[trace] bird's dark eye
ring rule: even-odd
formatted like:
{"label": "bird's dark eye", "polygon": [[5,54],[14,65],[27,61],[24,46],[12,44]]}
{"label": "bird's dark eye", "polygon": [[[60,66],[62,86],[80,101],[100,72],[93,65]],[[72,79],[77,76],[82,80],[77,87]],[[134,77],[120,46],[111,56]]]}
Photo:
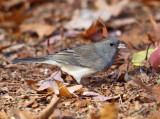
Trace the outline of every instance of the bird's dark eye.
{"label": "bird's dark eye", "polygon": [[113,46],[113,43],[110,43],[110,46]]}

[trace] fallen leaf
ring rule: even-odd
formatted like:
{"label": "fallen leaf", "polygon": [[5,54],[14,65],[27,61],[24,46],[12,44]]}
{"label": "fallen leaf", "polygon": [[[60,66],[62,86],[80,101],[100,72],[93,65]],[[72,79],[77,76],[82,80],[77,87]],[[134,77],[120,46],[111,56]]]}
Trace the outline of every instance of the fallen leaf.
{"label": "fallen leaf", "polygon": [[69,119],[69,118],[73,119],[71,118],[75,116],[71,113],[66,111],[67,112],[62,111],[58,109],[56,109],[55,108],[54,113],[51,113],[53,114],[49,117],[52,119],[60,118],[64,119],[62,118],[68,118]]}
{"label": "fallen leaf", "polygon": [[100,17],[105,21],[108,21],[111,17],[112,16],[118,16],[129,1],[130,0],[123,0],[113,5],[108,5],[105,0],[98,0],[94,2],[94,3],[97,8],[97,10],[95,10],[83,9],[74,11],[73,18],[72,16],[71,22],[70,20],[67,24],[66,23],[64,27],[67,29],[88,29],[93,23],[94,22]]}
{"label": "fallen leaf", "polygon": [[[3,2],[3,6],[5,9],[9,9],[8,10],[21,4],[25,4],[25,0],[6,0],[8,1]],[[4,0],[2,0],[2,1],[3,1]]]}
{"label": "fallen leaf", "polygon": [[123,26],[130,25],[136,23],[136,19],[132,17],[127,17],[129,18],[124,18],[112,20],[109,24],[109,26],[118,28]]}
{"label": "fallen leaf", "polygon": [[152,87],[151,94],[154,98],[155,98],[157,102],[160,102],[160,86],[159,85],[155,85]]}
{"label": "fallen leaf", "polygon": [[7,48],[11,46],[12,45],[0,45],[0,52]]}
{"label": "fallen leaf", "polygon": [[113,5],[108,5],[106,1],[104,0],[98,0],[95,2],[95,6],[99,9],[97,10],[102,10],[110,12],[113,16],[118,16],[126,5],[128,4],[129,0],[123,0]]}
{"label": "fallen leaf", "polygon": [[33,80],[29,79],[24,80],[29,84],[36,84],[38,81]]}
{"label": "fallen leaf", "polygon": [[158,67],[160,64],[160,52],[159,54],[160,50],[160,36],[159,31],[160,33],[160,28],[151,14],[149,12],[149,15],[152,26],[154,37],[153,35],[151,36],[150,37],[155,40],[156,46],[156,50],[151,54],[150,58],[149,58],[153,65],[155,71],[157,72],[158,68]]}
{"label": "fallen leaf", "polygon": [[[4,17],[0,17],[0,21],[2,21],[2,23],[7,22],[9,22],[20,23],[26,19],[31,17],[33,15],[29,14],[26,14],[24,13],[25,9],[26,9],[24,5],[23,6],[16,10],[11,13],[13,14],[9,14],[3,13],[5,14],[0,13],[3,15],[0,15]],[[3,23],[2,25],[4,25]]]}
{"label": "fallen leaf", "polygon": [[152,53],[150,56],[149,60],[151,61],[155,71],[159,70],[158,69],[159,64],[160,66],[160,47],[159,45],[158,49],[153,52]]}
{"label": "fallen leaf", "polygon": [[108,103],[110,104],[105,104],[103,108],[101,109],[100,114],[100,119],[116,119],[118,116],[118,111],[116,107],[115,103]]}
{"label": "fallen leaf", "polygon": [[115,99],[119,98],[119,96],[107,97],[101,95],[97,93],[93,92],[85,91],[87,92],[83,92],[83,95],[86,96],[91,96],[93,100],[98,101],[103,101]]}
{"label": "fallen leaf", "polygon": [[1,0],[0,3],[0,8],[3,4],[4,0]]}
{"label": "fallen leaf", "polygon": [[21,32],[34,31],[38,34],[39,38],[42,38],[43,36],[47,36],[51,34],[55,29],[56,28],[51,25],[49,25],[43,22],[39,22],[39,23],[25,24],[24,23],[20,25],[20,30]]}
{"label": "fallen leaf", "polygon": [[37,117],[34,115],[32,115],[27,112],[29,111],[24,111],[16,110],[12,110],[13,114],[14,114],[14,118],[17,117],[15,118],[22,119],[35,119]]}
{"label": "fallen leaf", "polygon": [[13,45],[9,47],[2,50],[3,53],[7,53],[16,51],[24,47],[28,47],[27,46],[26,44],[15,44],[17,45]]}
{"label": "fallen leaf", "polygon": [[83,33],[78,34],[77,36],[84,37],[90,37],[94,34],[98,32],[99,28],[98,29],[99,20],[97,20],[95,24],[93,24]]}
{"label": "fallen leaf", "polygon": [[61,82],[54,79],[56,82],[58,86],[59,90],[59,95],[57,96],[63,97],[70,98],[74,97],[73,96],[69,91],[65,85]]}
{"label": "fallen leaf", "polygon": [[64,81],[61,76],[62,74],[62,72],[61,71],[57,71],[53,73],[52,73],[50,77],[51,78],[57,79],[56,80],[61,82],[64,83]]}
{"label": "fallen leaf", "polygon": [[[149,14],[150,21],[152,26],[153,33],[155,33],[153,35],[155,36],[152,36],[154,40],[159,41],[160,41],[160,34],[159,36],[160,28],[158,24],[157,24],[151,13],[147,13]],[[159,46],[159,44],[156,45]]]}
{"label": "fallen leaf", "polygon": [[141,80],[138,76],[139,75],[135,75],[136,78],[132,77],[134,82],[141,87],[149,92],[154,98],[157,102],[160,102],[160,86],[158,85],[150,86],[146,86]]}
{"label": "fallen leaf", "polygon": [[128,73],[125,73],[119,72],[117,79],[117,81],[122,82],[127,82],[129,80],[128,77]]}
{"label": "fallen leaf", "polygon": [[107,34],[107,29],[105,24],[103,20],[99,17],[99,20],[100,22],[103,26],[102,30],[103,28],[103,38],[106,38],[108,33]]}
{"label": "fallen leaf", "polygon": [[[108,33],[107,34],[107,29],[105,24],[103,20],[99,17],[100,18],[96,21],[97,22],[93,24],[83,33],[76,34],[74,37],[91,38],[93,41],[98,41],[102,39],[102,38],[106,38]],[[97,26],[100,24],[104,27],[102,27],[103,32],[101,32],[101,28]]]}
{"label": "fallen leaf", "polygon": [[2,109],[0,112],[0,119],[8,119],[8,117],[4,110]]}
{"label": "fallen leaf", "polygon": [[35,103],[38,103],[36,102],[36,98],[31,99],[28,103],[27,103],[23,106],[30,107]]}
{"label": "fallen leaf", "polygon": [[141,0],[142,3],[148,5],[148,6],[159,7],[160,5],[160,1],[158,0]]}
{"label": "fallen leaf", "polygon": [[[61,97],[64,97],[69,98],[73,97],[72,95],[67,88],[63,83],[64,83],[63,79],[61,77],[61,71],[57,71],[53,73],[50,78],[48,78],[43,81],[42,82],[41,80],[42,84],[37,90],[42,90],[46,89],[50,87],[52,88],[55,94]],[[77,90],[81,87],[76,87],[78,88]],[[71,90],[71,87],[70,90],[72,91],[74,90]]]}
{"label": "fallen leaf", "polygon": [[147,34],[143,33],[142,29],[138,28],[132,28],[131,30],[127,30],[126,32],[122,34],[123,35],[119,37],[119,40],[125,43],[127,47],[134,49],[142,50],[146,50],[148,46],[149,42],[150,44],[151,42],[148,38]]}
{"label": "fallen leaf", "polygon": [[48,88],[51,87],[56,95],[59,94],[59,88],[56,81],[58,81],[64,83],[63,79],[61,77],[61,71],[57,71],[53,73],[52,73],[50,77],[42,81],[39,81],[43,84],[36,90],[43,90]]}
{"label": "fallen leaf", "polygon": [[160,111],[156,111],[158,112],[152,112],[152,114],[149,119],[159,119],[160,115]]}
{"label": "fallen leaf", "polygon": [[76,91],[82,88],[82,85],[77,85],[73,86],[67,87],[68,90],[71,94]]}
{"label": "fallen leaf", "polygon": [[92,11],[94,10],[84,9],[80,9],[82,10],[77,10],[74,12],[72,20],[70,21],[66,24],[65,25],[64,27],[67,29],[73,30],[74,29],[88,29],[95,21],[96,23],[96,20],[100,17],[105,21],[109,20],[111,17],[111,13],[107,12],[109,11],[101,10],[99,10],[95,11],[97,10]]}
{"label": "fallen leaf", "polygon": [[26,111],[14,110],[11,111],[13,112],[15,116],[13,117],[16,117],[20,119],[48,119],[51,115],[56,107],[60,100],[60,98],[58,98],[55,94],[52,98],[52,99],[49,105],[43,110],[39,113],[39,115],[30,114]]}
{"label": "fallen leaf", "polygon": [[[143,50],[145,51],[141,51],[137,53],[135,53],[133,54],[132,61],[133,65],[138,66],[142,66],[143,64],[142,63],[145,59],[146,58],[146,54],[147,50]],[[148,59],[151,55],[151,52],[153,55],[154,49],[149,49],[148,52],[148,57],[147,55]]]}
{"label": "fallen leaf", "polygon": [[47,46],[48,54],[53,54],[55,52],[51,46],[50,45],[50,39],[48,38],[47,42]]}
{"label": "fallen leaf", "polygon": [[59,90],[58,87],[57,82],[56,82],[52,79],[45,79],[42,83],[42,85],[37,89],[38,91],[46,89],[50,87],[51,87],[56,95],[59,94]]}

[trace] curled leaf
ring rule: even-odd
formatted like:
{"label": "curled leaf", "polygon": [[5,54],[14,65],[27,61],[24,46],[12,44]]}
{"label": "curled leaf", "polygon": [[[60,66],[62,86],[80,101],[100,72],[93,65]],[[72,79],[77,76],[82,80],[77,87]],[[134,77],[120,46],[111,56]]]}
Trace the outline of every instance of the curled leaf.
{"label": "curled leaf", "polygon": [[108,33],[107,34],[107,29],[104,21],[99,17],[99,21],[103,26],[102,31],[103,29],[103,38],[106,38]]}
{"label": "curled leaf", "polygon": [[149,60],[151,61],[155,71],[157,72],[158,68],[158,67],[160,64],[160,47],[159,45],[158,49],[153,52],[150,56]]}
{"label": "curled leaf", "polygon": [[47,49],[49,54],[53,54],[54,52],[53,48],[50,46],[50,39],[48,37],[47,44]]}

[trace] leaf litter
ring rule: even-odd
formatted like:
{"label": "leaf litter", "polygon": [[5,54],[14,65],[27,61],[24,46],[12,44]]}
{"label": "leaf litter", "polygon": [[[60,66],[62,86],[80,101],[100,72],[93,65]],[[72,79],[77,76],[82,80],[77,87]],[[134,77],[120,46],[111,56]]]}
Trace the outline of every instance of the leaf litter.
{"label": "leaf litter", "polygon": [[[2,0],[0,4],[0,58],[0,117],[4,118],[19,118],[24,119],[41,118],[87,118],[95,119],[129,118],[157,118],[155,115],[160,113],[159,101],[160,97],[159,62],[159,26],[158,13],[160,2],[156,0],[147,2],[143,0],[138,1],[120,0],[111,0],[107,1],[103,0],[92,1],[86,0],[80,0],[77,2],[68,0],[59,2],[41,0],[31,1],[22,0],[12,1],[10,0],[6,1]],[[64,72],[59,72],[59,68],[51,65],[43,64],[31,64],[19,65],[11,64],[10,60],[17,58],[38,57],[53,53],[62,49],[93,43],[110,36],[118,37],[121,41],[125,43],[128,48],[121,50],[115,62],[107,72],[102,73],[97,76],[88,77],[85,81],[86,86],[82,85],[77,85],[73,79]],[[151,49],[155,49],[149,58],[142,62],[143,66],[135,66],[132,62],[133,57],[137,60],[142,57],[138,55],[136,59],[133,54],[138,53],[144,50],[148,52],[149,44]],[[148,55],[145,51],[143,58]],[[148,11],[153,13],[153,17],[150,13],[148,16]],[[90,15],[93,19],[89,19]],[[146,7],[148,10],[146,13]],[[72,26],[67,26],[68,24]]]}

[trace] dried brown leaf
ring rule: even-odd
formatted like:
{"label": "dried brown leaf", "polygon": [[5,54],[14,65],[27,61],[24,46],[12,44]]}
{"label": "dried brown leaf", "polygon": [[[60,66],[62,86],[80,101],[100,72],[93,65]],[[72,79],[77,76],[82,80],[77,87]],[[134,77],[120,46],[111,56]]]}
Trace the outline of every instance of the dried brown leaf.
{"label": "dried brown leaf", "polygon": [[24,80],[29,84],[36,84],[38,81],[39,80],[35,81],[37,80],[26,79],[28,80]]}
{"label": "dried brown leaf", "polygon": [[1,0],[0,3],[0,8],[3,4],[4,0]]}
{"label": "dried brown leaf", "polygon": [[3,111],[5,110],[1,110],[0,113],[0,119],[8,119],[8,118],[7,114]]}
{"label": "dried brown leaf", "polygon": [[113,16],[118,16],[121,12],[124,7],[128,4],[129,0],[123,0],[113,5],[108,5],[106,1],[104,0],[98,0],[95,2],[95,6],[100,10],[100,9],[103,10],[109,11]]}
{"label": "dried brown leaf", "polygon": [[58,85],[59,91],[59,95],[57,96],[63,97],[70,98],[74,97],[72,95],[67,88],[63,83],[54,79]]}
{"label": "dried brown leaf", "polygon": [[154,68],[154,69],[156,73],[160,64],[160,47],[159,45],[158,49],[157,49],[150,55],[149,60],[151,61]]}
{"label": "dried brown leaf", "polygon": [[15,116],[14,117],[21,119],[48,119],[53,112],[57,105],[60,100],[60,98],[59,98],[55,95],[54,95],[49,105],[43,110],[42,111],[39,115],[36,115],[30,114],[26,111],[13,110],[12,112],[13,112]]}
{"label": "dried brown leaf", "polygon": [[0,52],[7,48],[11,46],[12,45],[0,45]]}
{"label": "dried brown leaf", "polygon": [[13,110],[12,111],[13,113],[15,118],[20,119],[35,119],[36,115],[29,114],[27,111]]}
{"label": "dried brown leaf", "polygon": [[112,27],[120,27],[133,24],[136,23],[136,19],[132,17],[128,17],[130,18],[124,18],[113,20],[108,24]]}
{"label": "dried brown leaf", "polygon": [[27,106],[26,107],[33,105],[36,101],[36,98],[31,99],[28,103],[27,103],[23,106]]}
{"label": "dried brown leaf", "polygon": [[3,19],[0,19],[0,21],[4,22],[8,21],[9,22],[20,23],[26,19],[31,17],[33,15],[29,14],[24,14],[25,8],[26,10],[25,6],[23,6],[17,10],[13,11],[12,14],[4,14],[0,15],[3,16]]}
{"label": "dried brown leaf", "polygon": [[158,7],[160,6],[160,1],[158,0],[142,0],[143,3],[149,6]]}
{"label": "dried brown leaf", "polygon": [[157,102],[160,102],[160,86],[158,85],[156,85],[152,87],[151,95],[155,98]]}
{"label": "dried brown leaf", "polygon": [[55,52],[51,46],[50,45],[50,39],[48,38],[47,42],[47,46],[48,54],[53,54]]}
{"label": "dried brown leaf", "polygon": [[[104,37],[102,38],[106,38],[107,34],[107,30],[104,22],[101,18],[101,21],[100,18],[96,21],[97,22],[93,24],[83,33],[81,33],[74,36],[77,37],[90,38],[94,40],[94,41],[101,40],[102,36]],[[102,34],[101,32],[101,28],[97,26],[100,24],[101,24],[105,27],[102,28],[103,32]]]}
{"label": "dried brown leaf", "polygon": [[134,82],[138,85],[143,88],[149,92],[150,92],[150,94],[154,97],[157,102],[160,102],[160,86],[159,85],[151,86],[147,86],[143,83],[142,82],[140,78],[139,79],[138,75],[135,75],[136,78],[134,78]]}
{"label": "dried brown leaf", "polygon": [[55,29],[56,28],[51,25],[49,25],[43,22],[39,22],[41,23],[37,23],[25,24],[21,24],[20,26],[20,30],[21,32],[34,31],[39,35],[39,38],[41,38],[46,35],[46,36],[51,34]]}
{"label": "dried brown leaf", "polygon": [[100,22],[103,26],[102,30],[103,28],[103,38],[106,38],[108,33],[107,34],[107,29],[104,21],[99,17],[99,20]]}
{"label": "dried brown leaf", "polygon": [[62,118],[63,119],[64,118],[73,119],[74,115],[72,113],[65,111],[67,112],[62,111],[58,109],[56,109],[55,108],[54,113],[51,113],[53,114],[49,117],[52,119],[58,118]]}
{"label": "dried brown leaf", "polygon": [[67,87],[67,88],[71,94],[76,91],[82,88],[82,85],[75,85],[73,86]]}
{"label": "dried brown leaf", "polygon": [[115,103],[109,103],[107,104],[106,104],[103,106],[98,114],[96,113],[97,114],[93,114],[89,115],[91,116],[91,119],[116,119],[118,116],[118,111],[116,107]]}
{"label": "dried brown leaf", "polygon": [[107,104],[101,109],[100,114],[100,119],[116,119],[118,115],[118,111],[115,105],[115,103],[110,103],[112,104]]}
{"label": "dried brown leaf", "polygon": [[[157,25],[156,21],[153,17],[151,13],[147,13],[149,14],[149,16],[151,23],[153,31],[153,35],[155,36],[152,36],[154,40],[159,41],[160,41],[160,36],[159,31],[160,33],[160,28],[158,24]],[[159,46],[159,42],[156,43],[158,43],[157,46],[158,47]]]}
{"label": "dried brown leaf", "polygon": [[153,112],[153,114],[151,115],[149,119],[159,119],[160,115],[160,114],[159,110],[158,112]]}
{"label": "dried brown leaf", "polygon": [[160,33],[159,35],[160,31],[160,26],[158,26],[158,25],[150,12],[149,14],[148,12],[152,26],[153,31],[153,35],[151,36],[149,33],[148,37],[149,39],[153,39],[155,41],[156,45],[156,50],[151,54],[149,59],[152,63],[155,70],[156,72],[158,69],[159,64],[160,66],[160,57],[159,53],[160,49]]}
{"label": "dried brown leaf", "polygon": [[86,30],[85,33],[77,35],[83,37],[87,37],[87,38],[91,36],[96,33],[99,29],[98,27],[99,21],[98,19],[95,24],[93,24],[89,27],[90,28]]}
{"label": "dried brown leaf", "polygon": [[59,94],[59,90],[58,87],[57,82],[56,82],[52,79],[45,79],[42,83],[42,84],[37,90],[39,91],[50,88],[50,86],[56,95]]}
{"label": "dried brown leaf", "polygon": [[92,100],[99,101],[103,101],[115,99],[119,98],[119,96],[107,97],[103,96],[98,93],[87,91],[83,92],[83,95],[86,96],[90,96],[94,99]]}
{"label": "dried brown leaf", "polygon": [[11,45],[11,46],[4,49],[3,50],[2,52],[4,53],[8,53],[11,52],[16,51],[24,47],[27,47],[27,45],[23,43],[21,44]]}

